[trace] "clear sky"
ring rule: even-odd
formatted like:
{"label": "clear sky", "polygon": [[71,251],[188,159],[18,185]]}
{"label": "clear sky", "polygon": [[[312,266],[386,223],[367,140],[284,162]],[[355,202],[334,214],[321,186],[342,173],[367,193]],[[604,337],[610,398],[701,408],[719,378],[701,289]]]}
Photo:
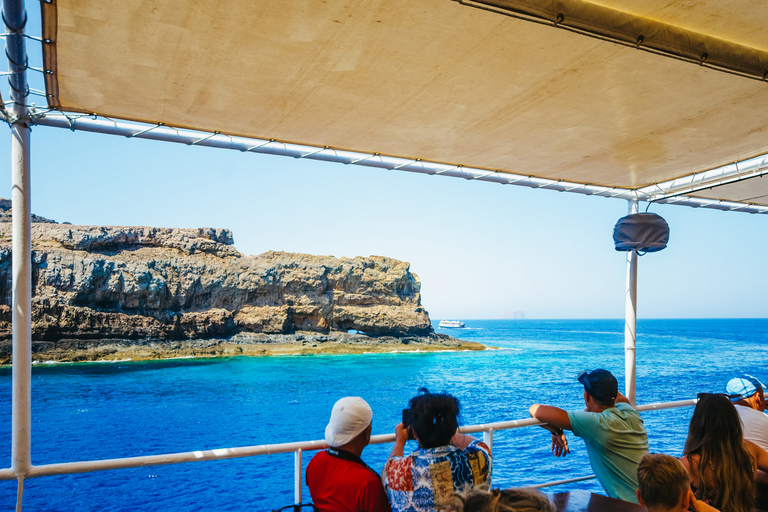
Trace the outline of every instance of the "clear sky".
{"label": "clear sky", "polygon": [[[38,127],[32,133],[32,207],[35,214],[75,224],[138,225],[176,227],[223,227],[233,230],[236,249],[248,255],[274,250],[341,256],[385,255],[407,261],[422,282],[422,301],[433,319],[509,318],[518,310],[530,318],[623,318],[626,268],[625,254],[614,251],[611,236],[614,222],[627,213],[627,201],[480,182],[221,150]],[[664,215],[671,227],[669,249],[639,258],[638,313],[639,318],[768,317],[768,277],[762,263],[768,251],[768,216],[692,209],[687,207],[652,205],[650,211]],[[10,198],[10,131],[6,126],[0,148],[0,175],[6,176],[0,195]],[[35,2],[29,2],[31,34],[40,35]],[[31,65],[39,65],[37,43],[30,43]],[[32,86],[42,90],[42,83],[33,73]]]}
{"label": "clear sky", "polygon": [[[433,318],[508,318],[520,310],[529,318],[621,318],[624,310],[625,254],[614,251],[611,236],[614,222],[628,211],[626,201],[448,178],[149,141],[36,126],[32,135],[32,208],[39,215],[76,224],[139,225],[173,227],[224,227],[233,230],[236,249],[248,255],[273,250],[345,256],[385,255],[407,261],[422,283],[422,302]],[[768,317],[768,278],[762,264],[768,249],[768,217],[653,204],[650,211],[664,215],[671,227],[669,249],[639,258],[638,317]],[[10,130],[6,129],[0,157],[0,172],[7,177],[0,195],[10,197]]]}

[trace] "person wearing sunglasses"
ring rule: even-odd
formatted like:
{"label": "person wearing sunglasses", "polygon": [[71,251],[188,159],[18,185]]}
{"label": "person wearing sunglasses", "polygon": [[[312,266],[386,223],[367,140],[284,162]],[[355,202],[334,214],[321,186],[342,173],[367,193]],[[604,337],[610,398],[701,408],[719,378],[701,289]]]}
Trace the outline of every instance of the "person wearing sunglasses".
{"label": "person wearing sunglasses", "polygon": [[765,450],[768,450],[768,416],[764,413],[766,404],[763,384],[753,376],[745,374],[731,379],[727,384],[727,392],[742,422],[744,439],[751,441]]}
{"label": "person wearing sunglasses", "polygon": [[688,472],[691,487],[697,499],[704,501],[725,512],[752,512],[755,505],[755,483],[758,468],[763,471],[768,470],[768,453],[753,443],[744,439],[741,423],[735,407],[731,402],[728,395],[720,394],[701,393],[697,396],[698,401],[691,418],[683,456],[680,461]]}
{"label": "person wearing sunglasses", "polygon": [[585,411],[567,411],[551,405],[533,404],[529,410],[532,417],[543,422],[542,427],[550,431],[552,435],[552,449],[556,456],[565,456],[569,450],[564,430],[569,430],[584,440],[592,469],[601,485],[608,496],[637,504],[637,467],[640,460],[648,451],[648,441],[643,422],[639,414],[618,390],[617,380],[609,371],[602,369],[581,372],[577,379],[584,387]]}

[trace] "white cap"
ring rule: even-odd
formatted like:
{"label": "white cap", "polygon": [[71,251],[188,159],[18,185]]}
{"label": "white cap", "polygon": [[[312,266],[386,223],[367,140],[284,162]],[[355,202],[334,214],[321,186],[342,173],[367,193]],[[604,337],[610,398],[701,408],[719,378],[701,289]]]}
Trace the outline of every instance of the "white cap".
{"label": "white cap", "polygon": [[371,424],[372,418],[372,410],[366,401],[359,397],[346,397],[337,401],[333,407],[330,420],[325,431],[325,440],[332,447],[337,447],[342,446],[348,443],[361,433]]}

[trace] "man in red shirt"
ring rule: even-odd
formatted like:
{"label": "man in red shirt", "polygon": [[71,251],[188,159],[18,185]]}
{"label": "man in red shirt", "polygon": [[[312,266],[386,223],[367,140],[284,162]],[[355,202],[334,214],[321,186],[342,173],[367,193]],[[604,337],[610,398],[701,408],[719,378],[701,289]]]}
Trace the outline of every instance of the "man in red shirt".
{"label": "man in red shirt", "polygon": [[325,432],[325,438],[330,447],[314,456],[307,467],[306,480],[315,507],[322,512],[390,512],[390,506],[379,475],[362,461],[360,457],[364,448],[369,444],[372,428],[372,409],[361,397],[345,397],[336,402],[332,410],[331,417]]}

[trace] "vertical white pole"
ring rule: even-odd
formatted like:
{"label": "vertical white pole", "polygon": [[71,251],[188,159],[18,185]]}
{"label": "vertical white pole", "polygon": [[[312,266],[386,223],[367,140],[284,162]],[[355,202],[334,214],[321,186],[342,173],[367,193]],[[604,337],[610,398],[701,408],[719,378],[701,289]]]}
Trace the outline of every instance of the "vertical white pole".
{"label": "vertical white pole", "polygon": [[492,456],[493,448],[493,430],[492,428],[485,431],[484,430],[483,437],[483,441],[488,447]]}
{"label": "vertical white pole", "polygon": [[[636,407],[636,334],[637,312],[637,260],[638,256],[636,250],[627,252],[627,269],[626,286],[625,309],[625,334],[624,338],[625,354],[625,395],[632,405]],[[629,200],[629,214],[638,213],[638,200]]]}
{"label": "vertical white pole", "polygon": [[6,54],[9,64],[9,84],[11,88],[10,97],[13,101],[8,110],[11,127],[12,191],[12,407],[12,443],[11,466],[18,479],[16,512],[22,511],[24,477],[31,467],[31,220],[30,197],[30,137],[29,118],[27,106],[28,87],[26,78],[27,60],[24,39],[24,29],[27,19],[23,0],[4,0],[2,14],[6,30]]}
{"label": "vertical white pole", "polygon": [[[491,428],[486,431],[484,431],[483,436],[483,442],[487,445],[492,457],[493,455],[493,429]],[[492,486],[491,475],[489,475],[488,488],[490,490]]]}
{"label": "vertical white pole", "polygon": [[8,58],[10,74],[9,79],[11,104],[8,110],[11,122],[12,196],[12,420],[12,444],[11,465],[19,481],[19,490],[17,494],[17,511],[21,510],[23,480],[31,466],[31,221],[30,198],[30,121],[26,104],[29,90],[26,78],[27,60],[24,38],[24,30],[27,18],[23,0],[4,0],[2,16],[6,26],[6,54]]}
{"label": "vertical white pole", "polygon": [[31,290],[31,223],[30,200],[30,128],[22,123],[13,123],[12,128],[12,273],[13,277],[12,294],[12,327],[13,347],[12,370],[12,421],[12,466],[17,475],[23,476],[31,466],[30,456],[31,444]]}
{"label": "vertical white pole", "polygon": [[298,449],[295,453],[295,504],[299,506],[302,502],[302,450]]}

